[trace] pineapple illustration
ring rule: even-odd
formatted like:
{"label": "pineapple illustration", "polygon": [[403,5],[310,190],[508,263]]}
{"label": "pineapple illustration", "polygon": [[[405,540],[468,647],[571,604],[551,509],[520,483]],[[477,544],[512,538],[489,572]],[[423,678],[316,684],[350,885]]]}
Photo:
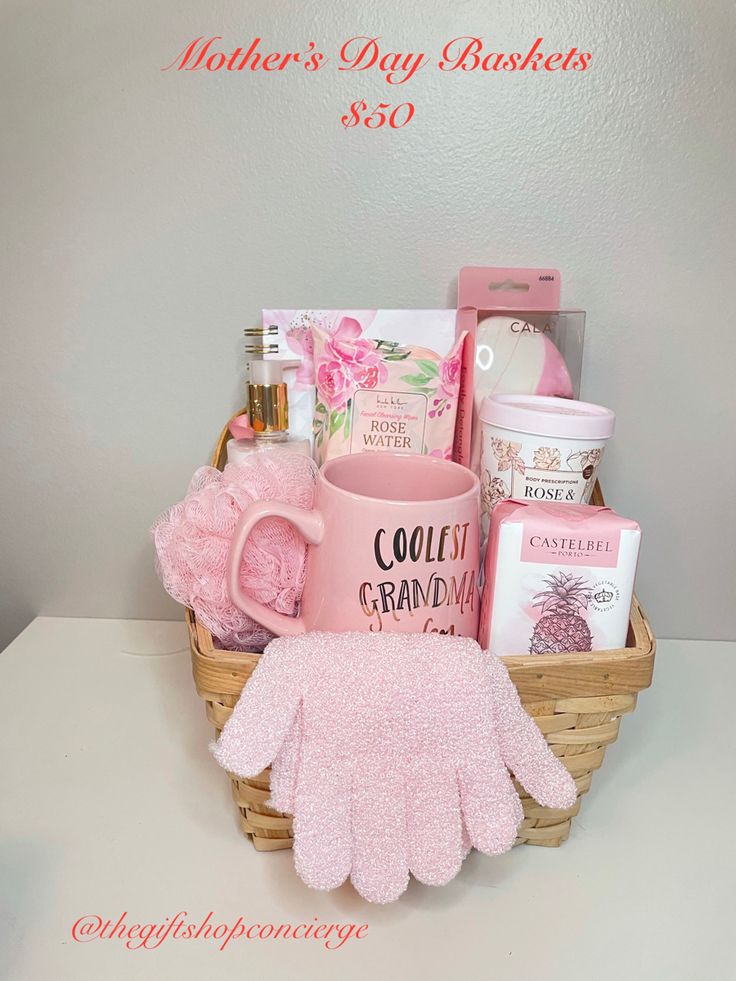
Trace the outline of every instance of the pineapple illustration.
{"label": "pineapple illustration", "polygon": [[541,608],[541,616],[535,627],[531,638],[530,653],[535,654],[586,651],[592,650],[592,637],[588,624],[580,612],[586,610],[591,596],[591,590],[583,579],[560,571],[543,579],[548,588],[534,596],[533,606]]}

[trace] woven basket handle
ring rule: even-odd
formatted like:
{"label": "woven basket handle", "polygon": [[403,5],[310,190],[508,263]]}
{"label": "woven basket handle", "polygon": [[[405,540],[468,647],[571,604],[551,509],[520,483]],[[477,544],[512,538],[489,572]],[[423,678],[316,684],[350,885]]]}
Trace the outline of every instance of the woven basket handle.
{"label": "woven basket handle", "polygon": [[309,544],[318,545],[323,538],[324,526],[321,514],[315,510],[308,511],[289,504],[275,501],[259,501],[250,504],[241,515],[231,543],[228,562],[228,588],[231,600],[235,606],[276,635],[283,636],[305,633],[307,626],[302,616],[292,617],[274,611],[244,592],[240,583],[240,568],[243,551],[250,533],[258,522],[265,518],[278,517],[289,521]]}

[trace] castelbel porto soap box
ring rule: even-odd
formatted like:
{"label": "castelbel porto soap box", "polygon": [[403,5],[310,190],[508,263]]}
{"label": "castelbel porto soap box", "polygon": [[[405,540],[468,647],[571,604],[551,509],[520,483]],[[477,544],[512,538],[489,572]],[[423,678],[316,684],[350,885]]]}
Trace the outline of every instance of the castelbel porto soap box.
{"label": "castelbel porto soap box", "polygon": [[638,524],[605,507],[510,500],[498,504],[493,511],[485,560],[479,643],[501,657],[516,654],[557,654],[615,649],[625,647],[641,534]]}

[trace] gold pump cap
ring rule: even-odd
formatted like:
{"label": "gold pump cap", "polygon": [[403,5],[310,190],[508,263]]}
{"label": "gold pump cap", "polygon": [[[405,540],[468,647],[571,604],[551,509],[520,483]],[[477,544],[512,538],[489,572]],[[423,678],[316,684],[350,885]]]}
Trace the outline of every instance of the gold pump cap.
{"label": "gold pump cap", "polygon": [[249,418],[251,426],[257,436],[284,434],[288,433],[288,406],[287,385],[282,380],[282,367],[278,361],[251,361],[250,366],[250,380],[248,384]]}

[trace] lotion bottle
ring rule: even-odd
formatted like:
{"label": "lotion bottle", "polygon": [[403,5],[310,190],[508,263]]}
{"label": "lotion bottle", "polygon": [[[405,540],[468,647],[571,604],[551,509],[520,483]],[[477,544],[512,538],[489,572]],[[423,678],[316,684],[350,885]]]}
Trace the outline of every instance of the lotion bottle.
{"label": "lotion bottle", "polygon": [[266,451],[276,446],[307,456],[311,456],[310,440],[290,436],[288,429],[288,399],[287,386],[283,379],[282,363],[277,360],[252,360],[250,364],[250,374],[248,384],[248,408],[249,422],[253,432],[252,438],[230,440],[227,444],[227,463],[235,463],[252,453]]}

